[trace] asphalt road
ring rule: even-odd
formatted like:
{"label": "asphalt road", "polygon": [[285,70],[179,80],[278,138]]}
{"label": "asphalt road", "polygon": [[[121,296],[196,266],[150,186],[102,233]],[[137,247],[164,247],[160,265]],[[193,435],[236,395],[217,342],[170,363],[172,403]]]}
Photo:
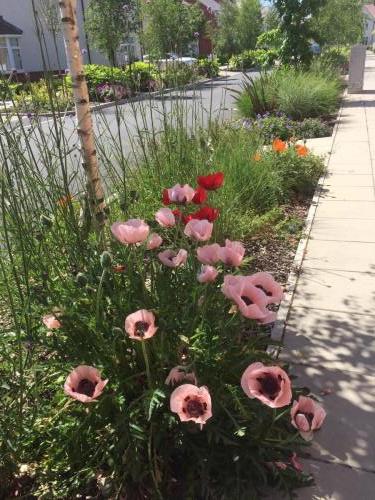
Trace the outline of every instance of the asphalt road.
{"label": "asphalt road", "polygon": [[[101,109],[93,112],[94,130],[97,142],[97,150],[105,179],[109,185],[112,174],[117,175],[112,168],[120,163],[134,164],[135,158],[141,150],[141,138],[155,136],[169,125],[176,125],[177,121],[188,129],[193,129],[198,126],[206,127],[210,119],[229,120],[235,117],[234,100],[231,90],[240,89],[243,77],[241,73],[229,73],[212,80],[197,84],[193,89],[166,93],[161,96],[148,96],[142,100]],[[81,183],[76,172],[81,172],[79,147],[74,116],[64,116],[55,121],[50,118],[40,118],[36,127],[35,119],[23,118],[22,123],[24,130],[29,130],[27,142],[41,171],[47,170],[53,157],[58,169],[59,157],[56,145],[58,141],[63,145],[65,160],[69,174],[69,183]],[[20,128],[20,122],[15,117],[12,121],[12,129]],[[123,171],[123,167],[116,172]]]}

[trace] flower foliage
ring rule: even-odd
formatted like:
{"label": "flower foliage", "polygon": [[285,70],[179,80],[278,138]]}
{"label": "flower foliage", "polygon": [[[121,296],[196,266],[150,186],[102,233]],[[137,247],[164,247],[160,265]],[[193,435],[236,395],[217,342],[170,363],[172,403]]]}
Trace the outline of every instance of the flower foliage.
{"label": "flower foliage", "polygon": [[182,183],[164,190],[163,201],[169,204],[156,211],[154,221],[137,218],[112,222],[110,248],[87,259],[78,279],[64,282],[63,290],[55,280],[50,286],[50,303],[42,305],[35,319],[44,336],[43,345],[50,358],[51,370],[47,373],[49,391],[39,395],[45,403],[35,426],[39,479],[36,494],[42,497],[46,484],[53,484],[61,497],[70,498],[88,489],[91,495],[125,495],[131,498],[175,498],[189,491],[190,498],[219,498],[246,497],[249,490],[261,492],[271,485],[283,485],[286,490],[309,481],[300,471],[296,453],[305,445],[306,432],[310,435],[324,423],[323,409],[303,391],[293,387],[286,368],[266,352],[270,343],[269,326],[275,319],[275,309],[283,296],[283,288],[269,273],[254,273],[243,242],[230,240],[214,241],[219,210],[215,207],[216,192],[226,181],[221,173],[210,174],[196,179],[207,195],[198,210],[193,200],[198,189]]}

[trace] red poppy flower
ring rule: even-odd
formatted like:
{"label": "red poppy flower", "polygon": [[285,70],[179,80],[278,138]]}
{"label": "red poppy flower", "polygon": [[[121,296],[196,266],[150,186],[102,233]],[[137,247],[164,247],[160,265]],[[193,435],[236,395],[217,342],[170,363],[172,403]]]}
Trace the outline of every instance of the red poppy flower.
{"label": "red poppy flower", "polygon": [[213,222],[218,218],[219,214],[219,209],[214,208],[209,206],[204,206],[198,211],[192,214],[192,218],[201,220],[205,219],[209,221],[209,222]]}
{"label": "red poppy flower", "polygon": [[168,205],[172,202],[171,201],[169,197],[168,189],[163,189],[162,197],[162,201],[164,205]]}
{"label": "red poppy flower", "polygon": [[193,219],[193,215],[191,214],[187,215],[182,215],[182,220],[185,225],[190,221]]}
{"label": "red poppy flower", "polygon": [[217,173],[210,174],[206,176],[198,176],[197,181],[199,185],[200,186],[207,190],[215,190],[221,187],[223,183],[224,179],[224,173],[222,172],[215,172]]}
{"label": "red poppy flower", "polygon": [[207,198],[207,193],[204,188],[199,186],[197,189],[193,198],[192,201],[195,204],[201,204],[205,202]]}
{"label": "red poppy flower", "polygon": [[182,218],[182,214],[180,210],[179,209],[175,209],[173,210],[172,211],[173,215],[178,219],[181,219]]}

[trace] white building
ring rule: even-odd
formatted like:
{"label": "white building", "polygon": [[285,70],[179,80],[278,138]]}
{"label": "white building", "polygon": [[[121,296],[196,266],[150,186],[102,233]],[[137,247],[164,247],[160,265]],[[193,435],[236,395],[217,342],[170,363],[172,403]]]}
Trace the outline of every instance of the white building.
{"label": "white building", "polygon": [[364,17],[364,44],[368,46],[373,46],[375,42],[375,1],[371,4],[365,4],[362,9]]}
{"label": "white building", "polygon": [[[31,73],[38,73],[44,71],[44,66],[40,42],[38,38],[31,0],[0,0],[0,69],[6,73],[15,69],[20,72]],[[41,21],[42,35],[42,45],[45,58],[45,64],[48,70],[64,70],[67,66],[62,32],[58,33],[56,48],[51,33],[43,20],[42,10],[40,8],[39,0],[34,0]],[[105,57],[87,45],[83,24],[82,8],[86,6],[88,0],[77,0],[77,15],[80,28],[81,37],[80,41],[84,56],[84,62],[89,63],[89,57],[92,63],[103,64],[109,63]]]}

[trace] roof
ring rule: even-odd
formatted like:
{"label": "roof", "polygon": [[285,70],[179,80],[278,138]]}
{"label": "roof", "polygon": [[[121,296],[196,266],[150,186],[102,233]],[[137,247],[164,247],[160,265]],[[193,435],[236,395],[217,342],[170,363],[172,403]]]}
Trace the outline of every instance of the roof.
{"label": "roof", "polygon": [[0,35],[22,35],[23,31],[14,25],[6,21],[3,17],[4,16],[0,16]]}
{"label": "roof", "polygon": [[366,4],[363,6],[363,10],[365,11],[374,18],[375,18],[375,5],[373,4]]}

